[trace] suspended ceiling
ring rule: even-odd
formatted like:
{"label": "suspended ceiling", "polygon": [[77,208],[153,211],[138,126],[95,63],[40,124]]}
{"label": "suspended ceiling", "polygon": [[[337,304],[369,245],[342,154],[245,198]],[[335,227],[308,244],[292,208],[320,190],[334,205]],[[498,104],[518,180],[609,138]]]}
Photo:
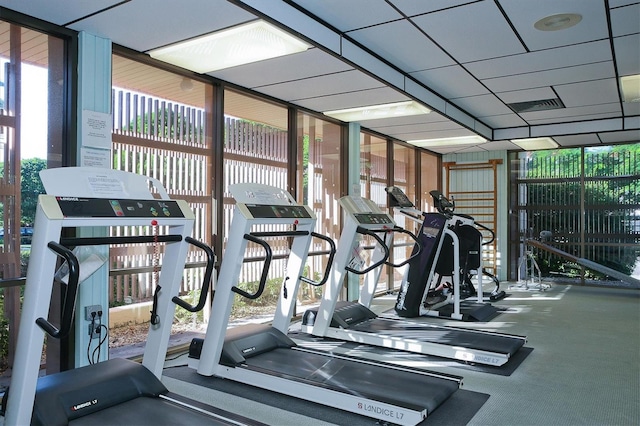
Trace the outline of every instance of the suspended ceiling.
{"label": "suspended ceiling", "polygon": [[[214,77],[317,112],[416,99],[431,109],[430,115],[362,121],[361,126],[403,141],[481,135],[489,141],[480,144],[429,148],[439,153],[519,149],[510,139],[550,136],[561,146],[581,146],[640,141],[640,102],[623,102],[619,77],[640,74],[640,2],[631,0],[429,0],[180,0],[108,0],[51,2],[47,0],[0,0],[1,6],[71,29],[108,38],[117,44],[142,52],[261,18],[271,22],[311,43],[314,47],[305,52],[209,73]],[[556,31],[538,31],[533,24],[543,17],[563,13],[581,14],[582,20],[572,28]]]}

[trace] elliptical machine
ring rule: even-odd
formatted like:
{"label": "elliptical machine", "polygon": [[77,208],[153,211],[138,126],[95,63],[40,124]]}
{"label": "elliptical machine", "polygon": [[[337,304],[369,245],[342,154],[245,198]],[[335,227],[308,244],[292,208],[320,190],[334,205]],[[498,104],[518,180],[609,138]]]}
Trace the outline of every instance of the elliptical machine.
{"label": "elliptical machine", "polygon": [[[417,221],[421,221],[419,240],[422,247],[422,253],[410,262],[404,276],[395,307],[396,314],[403,317],[432,316],[468,321],[486,321],[497,315],[498,310],[486,302],[482,290],[482,274],[477,271],[487,272],[481,268],[481,257],[482,235],[471,216],[454,214],[455,205],[439,191],[431,191],[435,206],[438,212],[419,212],[398,188],[391,187],[386,189],[390,197],[390,205],[400,209],[400,212]],[[500,290],[498,286],[492,293],[495,301],[500,297]],[[471,281],[472,275],[477,275],[477,291]],[[450,281],[445,281],[444,277],[450,277]],[[493,281],[499,286],[497,279]]]}
{"label": "elliptical machine", "polygon": [[[447,217],[447,221],[453,224],[454,232],[459,235],[460,243],[459,255],[460,259],[460,286],[461,298],[471,298],[478,295],[477,291],[472,282],[473,275],[481,274],[489,278],[495,286],[491,292],[481,295],[482,300],[498,301],[506,297],[506,293],[500,289],[500,283],[497,277],[481,266],[481,247],[495,242],[495,232],[491,229],[474,220],[472,216],[461,214],[455,214],[455,201],[447,198],[439,191],[433,189],[430,193],[433,199],[434,206],[439,212]],[[489,241],[483,241],[482,234],[478,227],[490,233]],[[439,257],[449,258],[454,254],[449,252]],[[436,288],[440,287],[441,276],[439,276]]]}

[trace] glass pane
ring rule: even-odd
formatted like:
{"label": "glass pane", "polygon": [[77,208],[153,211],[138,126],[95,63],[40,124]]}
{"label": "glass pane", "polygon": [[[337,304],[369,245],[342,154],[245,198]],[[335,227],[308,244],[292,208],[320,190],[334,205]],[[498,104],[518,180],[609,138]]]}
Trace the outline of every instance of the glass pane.
{"label": "glass pane", "polygon": [[[223,155],[224,173],[224,246],[227,244],[233,209],[235,203],[228,190],[229,185],[244,182],[265,184],[288,190],[288,113],[285,107],[273,104],[230,90],[225,90],[224,100],[225,130],[225,142]],[[267,287],[262,297],[255,300],[236,298],[232,311],[231,321],[245,320],[251,316],[271,320],[285,273],[286,259],[278,258],[289,254],[289,243],[286,238],[268,239],[275,259],[271,263]],[[259,282],[263,264],[264,249],[257,244],[249,242],[245,254],[245,259],[238,286],[252,291]],[[262,225],[252,230],[267,231],[275,231],[278,227]]]}
{"label": "glass pane", "polygon": [[[297,198],[313,209],[317,217],[316,232],[329,237],[337,242],[340,232],[340,218],[338,201],[341,195],[342,179],[340,171],[340,162],[341,126],[301,112],[298,116],[297,144],[298,148],[298,194]],[[306,276],[316,281],[322,280],[328,260],[326,252],[329,248],[327,244],[318,239],[313,239],[310,255],[307,264]],[[298,302],[307,305],[318,302],[322,292],[322,287],[316,287],[302,283],[300,289]]]}
{"label": "glass pane", "polygon": [[421,152],[421,167],[419,175],[421,180],[421,189],[420,204],[416,207],[425,212],[436,212],[431,195],[429,193],[430,191],[439,189],[439,176],[441,172],[439,165],[439,160],[438,156],[429,153]]}
{"label": "glass pane", "polygon": [[[387,150],[388,144],[387,140],[367,133],[361,133],[360,144],[360,172],[361,194],[364,198],[372,199],[383,211],[387,211],[387,197],[385,189],[388,185],[388,161]],[[389,290],[389,275],[392,268],[384,265],[376,287],[376,292],[383,292]],[[364,237],[365,247],[372,248],[375,246],[375,240],[371,237]],[[365,277],[360,275],[360,283],[363,284]]]}
{"label": "glass pane", "polygon": [[[416,191],[416,160],[415,162],[416,149],[396,143],[393,146],[393,185],[402,189],[410,200],[415,201],[417,196]],[[397,264],[406,259],[410,256],[415,242],[410,238],[404,234],[397,234],[394,240],[393,255],[393,262]],[[406,229],[413,230],[415,226],[412,221],[405,216],[394,211],[394,218],[398,226]],[[394,289],[399,288],[407,266],[392,269],[392,284]]]}
{"label": "glass pane", "polygon": [[[211,244],[211,216],[212,125],[206,99],[211,99],[213,86],[115,54],[112,57],[112,136],[113,168],[155,178],[162,183],[170,198],[186,200],[196,217],[192,238]],[[109,312],[115,323],[121,312],[127,312],[126,305],[152,301],[158,277],[154,272],[162,263],[164,244],[133,244],[129,245],[112,245],[109,250],[111,269],[109,283],[110,307],[120,307]],[[194,304],[200,294],[204,277],[206,255],[200,248],[192,247],[188,254],[180,292],[180,296]],[[139,236],[168,233],[166,229],[154,230],[152,226],[121,226],[111,228],[111,235]],[[197,327],[201,322],[203,313],[193,314],[177,308],[175,330]],[[125,331],[127,327],[120,327],[111,333],[111,347],[135,343]],[[132,321],[143,323],[136,339],[146,339],[149,317],[148,310],[138,309],[143,313]]]}
{"label": "glass pane", "polygon": [[[627,275],[640,275],[639,265],[640,219],[640,149],[638,144],[580,148],[522,153],[518,155],[517,168],[518,202],[521,240],[530,239],[538,240],[557,251],[553,252],[536,248],[533,252],[544,275],[561,279],[581,277],[590,280],[608,280],[607,275],[595,269],[584,269],[581,263],[559,254],[558,250],[576,258],[583,258]],[[519,255],[523,255],[525,248],[521,247]]]}

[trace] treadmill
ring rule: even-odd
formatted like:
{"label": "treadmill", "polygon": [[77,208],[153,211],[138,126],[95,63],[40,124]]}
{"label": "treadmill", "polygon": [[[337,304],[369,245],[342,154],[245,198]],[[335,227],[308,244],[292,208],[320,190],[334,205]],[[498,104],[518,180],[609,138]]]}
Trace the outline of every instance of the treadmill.
{"label": "treadmill", "polygon": [[[346,217],[345,224],[339,241],[330,281],[327,285],[319,307],[307,310],[303,316],[301,331],[319,336],[459,360],[464,362],[498,366],[504,365],[526,342],[526,337],[508,334],[445,326],[390,317],[380,317],[369,309],[383,264],[388,264],[390,235],[399,228],[391,216],[383,212],[373,201],[355,196],[345,196],[339,200]],[[365,275],[365,281],[358,302],[337,302],[341,286],[347,272]],[[357,251],[353,249],[361,235],[370,235],[378,242],[368,264],[357,259]],[[419,246],[406,262],[421,254],[422,250]],[[349,265],[361,265],[364,269],[355,268]]]}
{"label": "treadmill", "polygon": [[[299,347],[286,335],[295,306],[297,292],[301,281],[314,285],[321,285],[328,279],[329,267],[320,283],[302,276],[312,237],[324,239],[336,251],[332,240],[314,232],[316,218],[311,208],[297,204],[290,194],[280,189],[260,184],[235,184],[228,188],[236,200],[227,245],[223,257],[212,309],[213,314],[204,339],[193,339],[189,354],[189,366],[202,375],[220,377],[396,424],[417,425],[460,388],[461,377],[398,366],[349,356],[339,356],[316,350]],[[273,321],[270,325],[252,324],[238,326],[227,331],[228,320],[235,295],[254,299],[259,297],[264,289],[272,256],[268,238],[288,238],[291,245],[286,261],[286,272]],[[251,293],[235,285],[240,274],[248,241],[262,246],[265,252],[262,278],[255,293]],[[262,231],[253,230],[258,225]]]}
{"label": "treadmill", "polygon": [[[204,250],[208,257],[204,285],[208,286],[213,268],[213,252],[210,247],[189,237],[193,229],[194,215],[184,200],[170,200],[161,183],[155,179],[122,171],[79,167],[45,169],[40,176],[47,192],[55,195],[39,195],[30,260],[27,273],[23,306],[11,384],[3,398],[4,425],[118,424],[199,425],[220,424],[224,425],[261,424],[232,413],[170,393],[160,380],[176,304],[194,312],[205,306],[203,297],[195,307],[177,297],[190,244]],[[70,247],[102,244],[165,243],[165,259],[172,259],[162,263],[152,312],[157,317],[150,328],[142,364],[123,359],[113,359],[38,378],[44,335],[57,339],[66,337],[72,330],[82,266]],[[63,227],[106,227],[119,225],[155,228],[152,236],[118,237],[61,237]],[[57,326],[47,320],[57,258],[66,261],[69,270],[60,321]],[[158,235],[157,229],[167,230],[166,234]],[[161,198],[154,197],[150,185]],[[201,293],[207,295],[206,286]]]}

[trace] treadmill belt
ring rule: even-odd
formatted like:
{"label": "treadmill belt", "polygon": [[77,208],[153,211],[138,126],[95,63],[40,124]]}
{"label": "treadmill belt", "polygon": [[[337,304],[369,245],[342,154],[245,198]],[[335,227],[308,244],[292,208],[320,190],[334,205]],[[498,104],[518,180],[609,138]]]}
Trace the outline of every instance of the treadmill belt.
{"label": "treadmill belt", "polygon": [[246,359],[246,368],[278,375],[328,388],[345,393],[416,410],[426,409],[428,415],[459,388],[459,383],[454,380],[431,376],[395,369],[374,364],[366,364],[350,360],[337,358],[331,355],[294,349],[280,348]]}
{"label": "treadmill belt", "polygon": [[409,339],[430,343],[434,343],[452,346],[460,346],[466,348],[506,354],[513,354],[524,345],[525,339],[485,333],[421,323],[410,323],[400,320],[387,319],[379,317],[350,326],[350,330],[369,333],[373,333],[384,336]]}

